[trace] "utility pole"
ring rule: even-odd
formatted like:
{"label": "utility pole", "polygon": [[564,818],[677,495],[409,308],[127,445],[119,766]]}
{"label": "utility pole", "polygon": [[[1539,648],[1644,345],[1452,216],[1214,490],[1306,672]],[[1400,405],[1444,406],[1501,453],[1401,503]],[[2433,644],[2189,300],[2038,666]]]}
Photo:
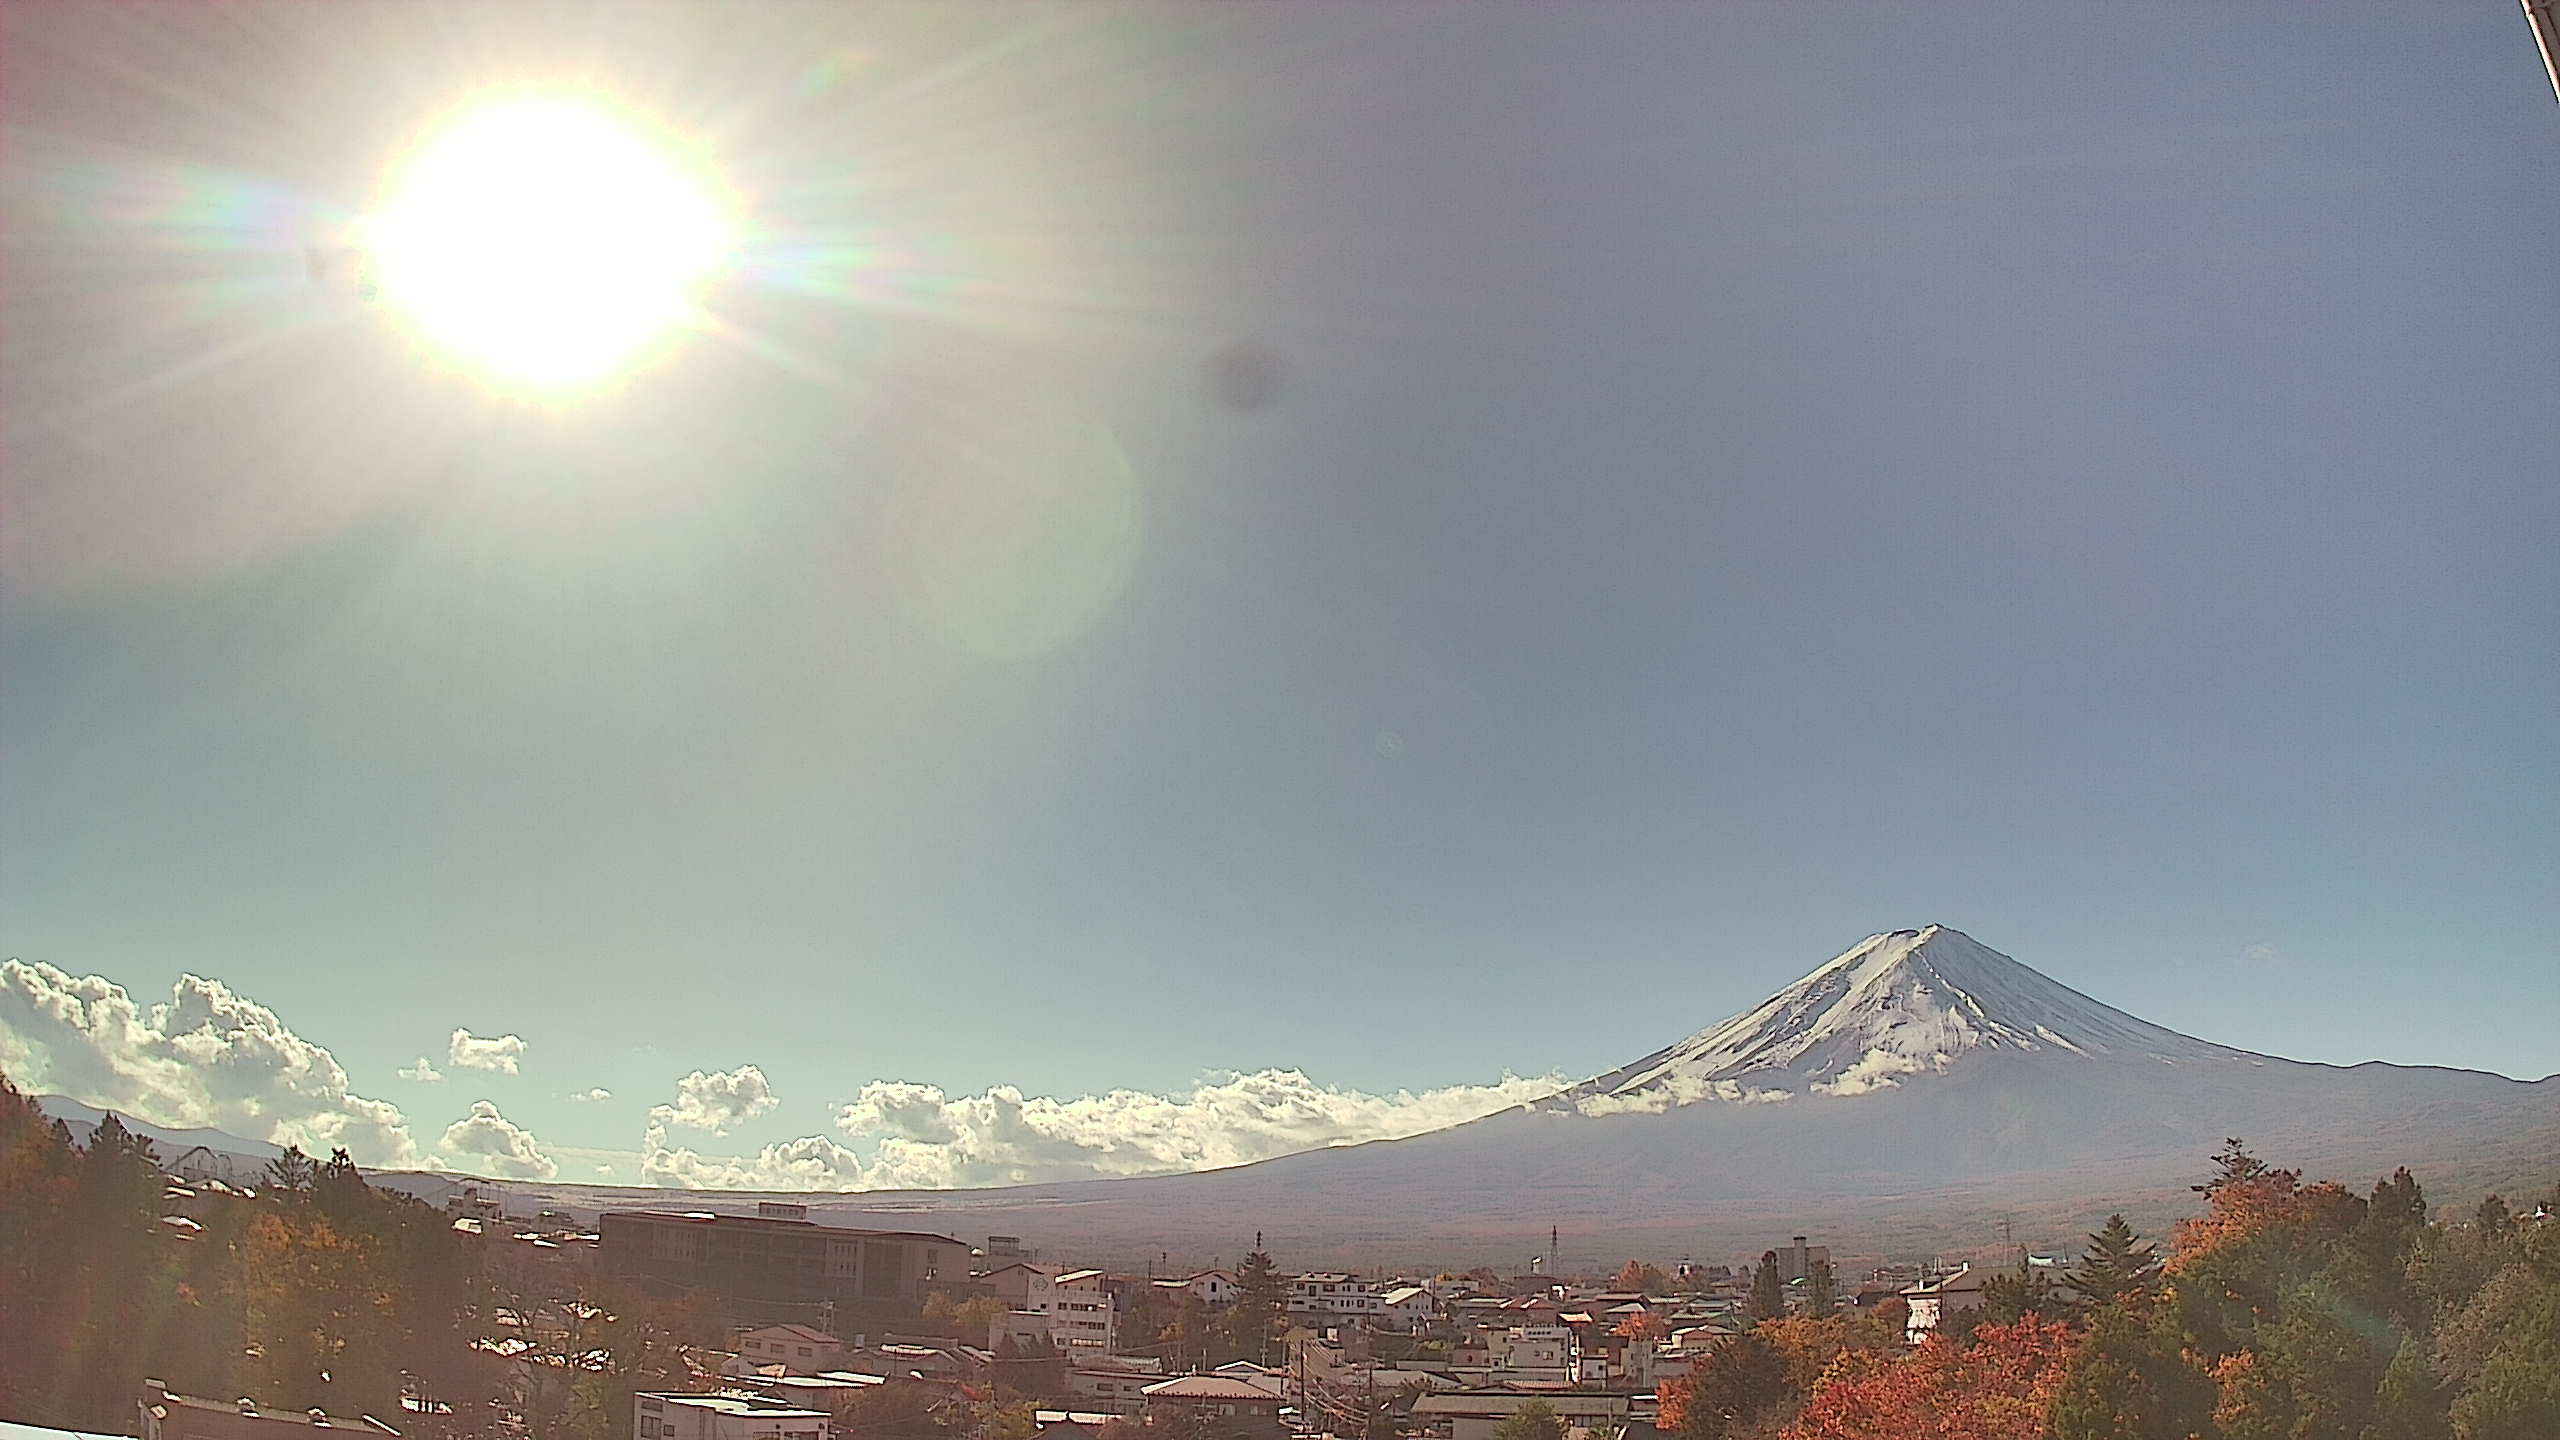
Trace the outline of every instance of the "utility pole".
{"label": "utility pole", "polygon": [[2554,91],[2555,99],[2560,101],[2560,0],[2522,0],[2522,6],[2529,25],[2532,29]]}

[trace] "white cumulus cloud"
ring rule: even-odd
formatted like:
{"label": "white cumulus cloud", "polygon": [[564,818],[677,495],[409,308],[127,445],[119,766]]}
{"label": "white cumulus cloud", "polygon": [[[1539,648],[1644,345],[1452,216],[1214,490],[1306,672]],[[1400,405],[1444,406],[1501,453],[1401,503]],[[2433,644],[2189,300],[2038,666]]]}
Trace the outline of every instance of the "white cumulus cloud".
{"label": "white cumulus cloud", "polygon": [[419,1082],[440,1082],[445,1078],[442,1072],[438,1071],[427,1057],[420,1056],[412,1066],[401,1067],[394,1072],[402,1079]]}
{"label": "white cumulus cloud", "polygon": [[519,1073],[520,1063],[527,1047],[521,1037],[511,1034],[488,1037],[476,1036],[464,1028],[456,1028],[450,1036],[448,1063],[458,1068],[512,1075]]}
{"label": "white cumulus cloud", "polygon": [[812,1136],[766,1145],[756,1155],[744,1157],[705,1157],[689,1147],[670,1146],[663,1126],[652,1124],[645,1132],[639,1172],[644,1183],[661,1187],[691,1189],[847,1191],[864,1188],[865,1168],[856,1152],[824,1136]]}
{"label": "white cumulus cloud", "polygon": [[60,1092],[167,1127],[215,1127],[246,1138],[293,1145],[320,1156],[342,1146],[362,1165],[414,1165],[420,1153],[399,1108],[349,1092],[347,1074],[327,1049],[297,1036],[275,1013],[215,980],[187,974],[174,983],[170,1002],[143,1008],[121,987],[101,976],[75,977],[51,964],[0,961],[0,1066],[25,1090]]}
{"label": "white cumulus cloud", "polygon": [[586,1090],[573,1093],[566,1098],[578,1103],[599,1103],[611,1099],[611,1091],[602,1087],[593,1087]]}
{"label": "white cumulus cloud", "polygon": [[677,1098],[673,1104],[651,1107],[650,1118],[653,1126],[696,1129],[721,1136],[734,1126],[758,1118],[779,1104],[762,1070],[750,1063],[727,1072],[694,1071],[677,1082]]}
{"label": "white cumulus cloud", "polygon": [[875,1081],[839,1112],[837,1126],[850,1136],[878,1139],[878,1153],[863,1175],[864,1188],[950,1188],[1217,1169],[1315,1148],[1412,1135],[1452,1125],[1554,1093],[1558,1079],[1508,1076],[1493,1084],[1376,1094],[1317,1084],[1298,1069],[1271,1069],[1209,1077],[1187,1095],[1163,1096],[1128,1089],[1071,1098],[1029,1097],[1010,1085],[952,1099],[932,1085]]}
{"label": "white cumulus cloud", "polygon": [[557,1175],[560,1167],[540,1149],[535,1134],[508,1121],[494,1102],[483,1100],[474,1102],[468,1115],[447,1128],[438,1143],[440,1151],[463,1160],[461,1168],[499,1178],[526,1179],[550,1179]]}

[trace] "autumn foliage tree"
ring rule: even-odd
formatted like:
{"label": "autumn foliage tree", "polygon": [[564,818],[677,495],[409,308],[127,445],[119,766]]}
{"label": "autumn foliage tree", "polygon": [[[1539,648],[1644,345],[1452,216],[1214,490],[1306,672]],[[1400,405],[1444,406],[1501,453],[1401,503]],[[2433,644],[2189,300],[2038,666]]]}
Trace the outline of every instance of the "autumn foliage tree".
{"label": "autumn foliage tree", "polygon": [[1786,1440],[2038,1440],[2048,1435],[2047,1414],[2063,1383],[2075,1339],[2067,1323],[2031,1317],[2011,1326],[1980,1326],[1967,1342],[1936,1335],[1907,1357],[1880,1365],[1863,1365],[1824,1384],[1782,1434]]}

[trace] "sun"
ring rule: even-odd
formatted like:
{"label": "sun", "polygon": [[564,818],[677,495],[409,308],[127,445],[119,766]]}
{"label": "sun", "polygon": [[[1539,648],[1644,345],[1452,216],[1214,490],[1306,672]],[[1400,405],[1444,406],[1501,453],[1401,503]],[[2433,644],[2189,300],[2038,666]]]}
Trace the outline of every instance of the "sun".
{"label": "sun", "polygon": [[370,280],[378,293],[439,349],[508,392],[550,398],[597,388],[662,350],[697,314],[698,296],[729,254],[733,228],[707,176],[691,173],[647,138],[642,124],[580,98],[529,95],[473,105],[430,135],[393,178],[387,202],[367,226]]}

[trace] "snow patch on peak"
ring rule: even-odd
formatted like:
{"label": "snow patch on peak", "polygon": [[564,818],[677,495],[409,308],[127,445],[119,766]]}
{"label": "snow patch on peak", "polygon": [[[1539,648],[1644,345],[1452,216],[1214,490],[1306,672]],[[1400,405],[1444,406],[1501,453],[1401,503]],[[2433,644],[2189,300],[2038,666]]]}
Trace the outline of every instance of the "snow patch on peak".
{"label": "snow patch on peak", "polygon": [[1944,1072],[1966,1055],[1980,1050],[2059,1051],[2078,1056],[2147,1055],[2163,1060],[2240,1054],[2143,1021],[2084,996],[1949,928],[1935,925],[1871,936],[1756,1007],[1637,1062],[1573,1088],[1559,1098],[1585,1114],[1652,1112],[1705,1100],[1766,1103],[1801,1094],[1852,1096],[1895,1087],[1910,1077]]}

